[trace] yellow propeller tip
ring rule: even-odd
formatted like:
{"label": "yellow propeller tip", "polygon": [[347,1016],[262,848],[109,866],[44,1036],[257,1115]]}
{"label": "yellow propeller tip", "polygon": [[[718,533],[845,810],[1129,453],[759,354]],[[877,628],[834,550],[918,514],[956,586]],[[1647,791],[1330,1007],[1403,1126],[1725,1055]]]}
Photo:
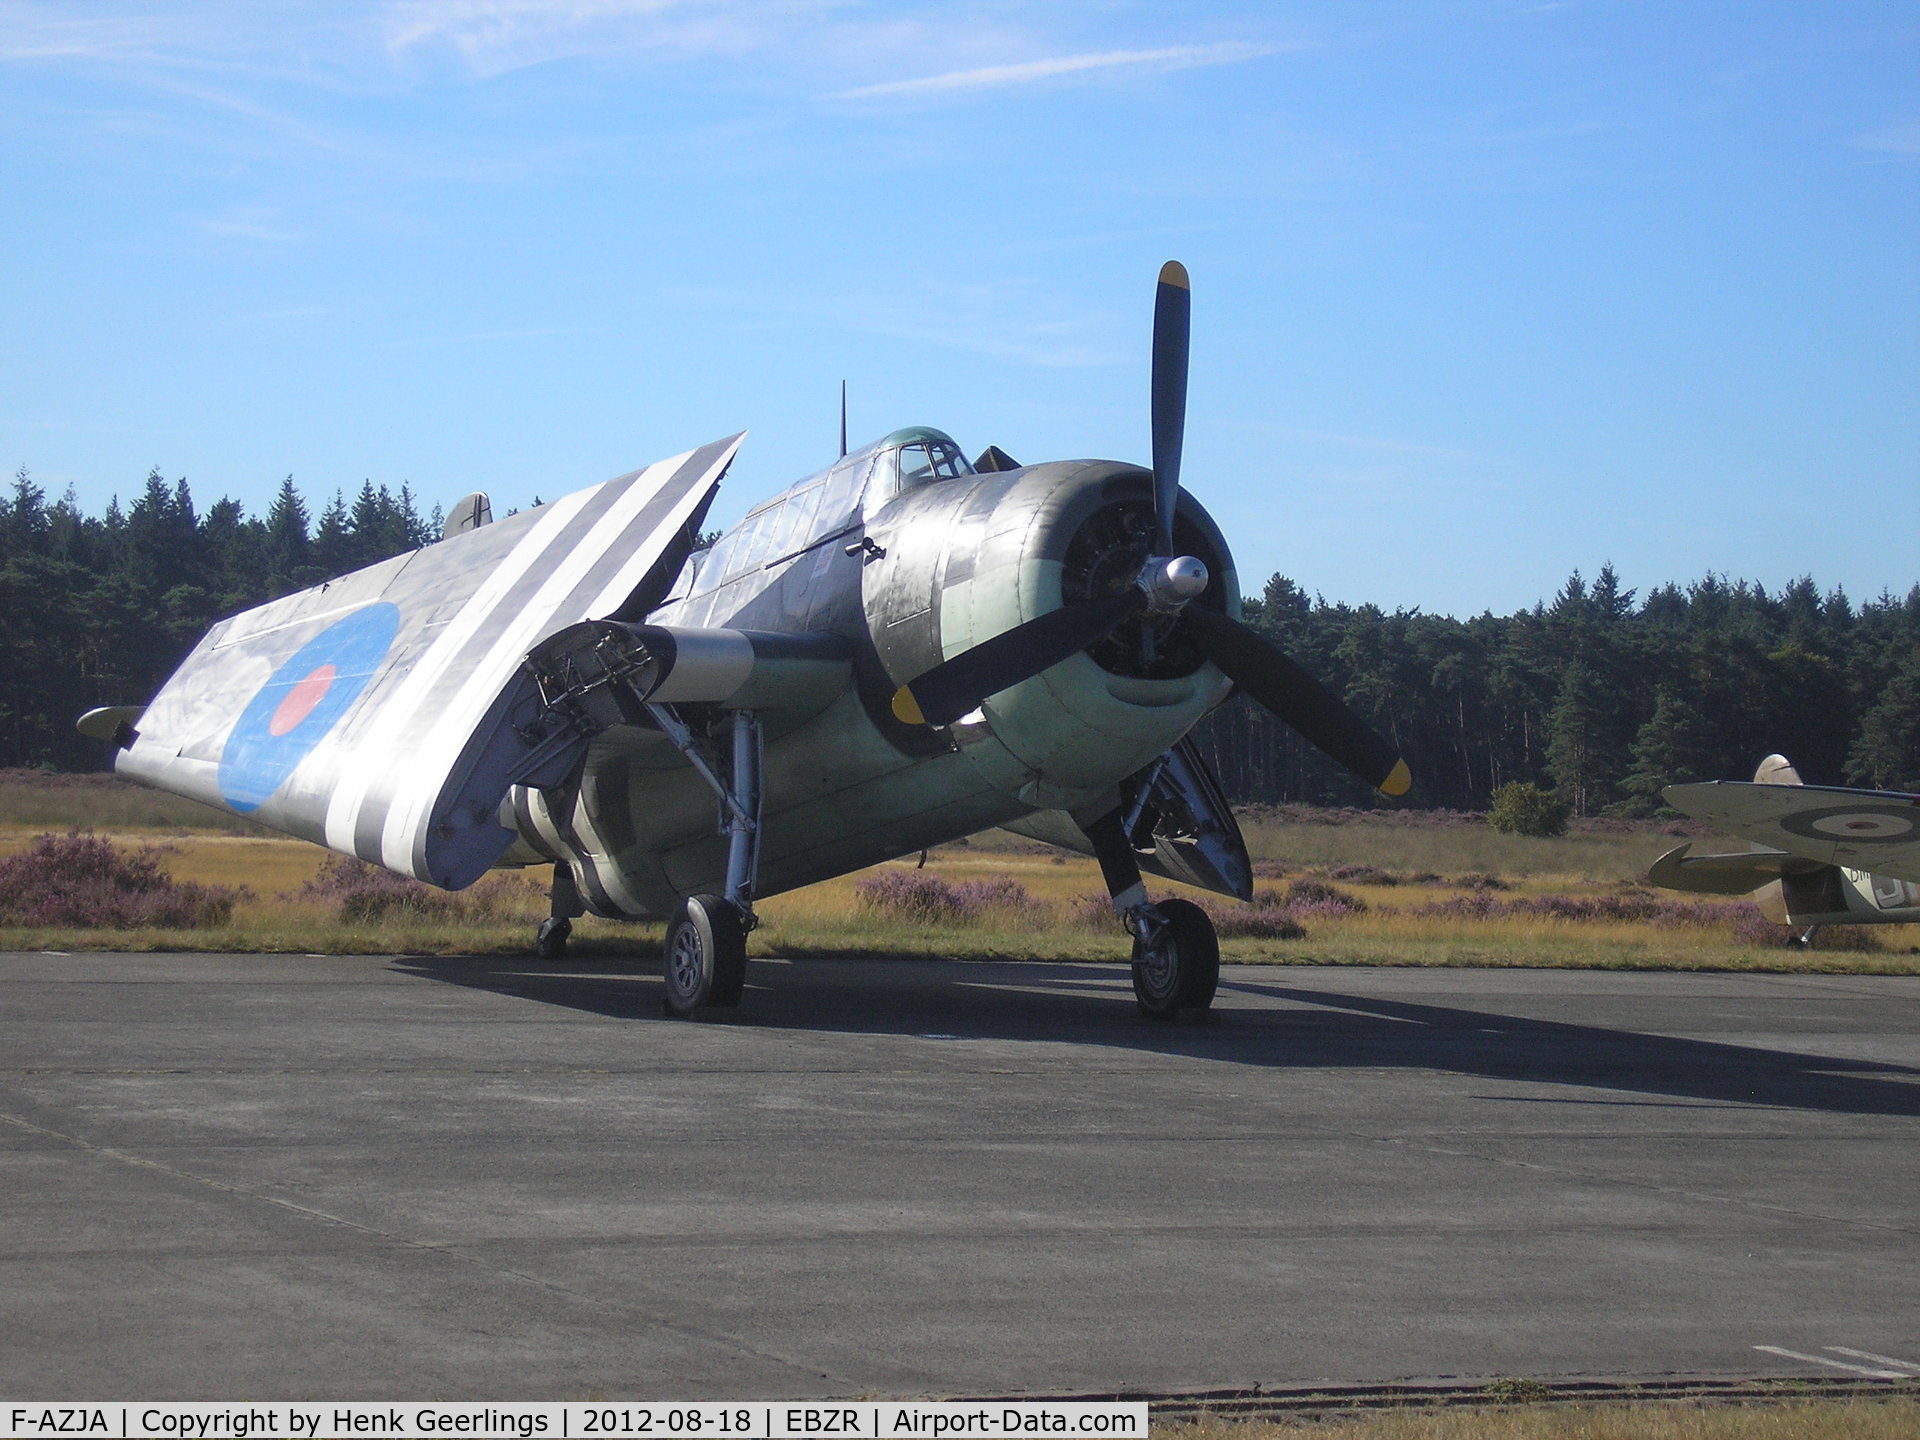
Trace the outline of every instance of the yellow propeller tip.
{"label": "yellow propeller tip", "polygon": [[1191,289],[1187,270],[1181,262],[1169,260],[1163,266],[1159,274],[1159,283],[1174,286],[1183,289]]}
{"label": "yellow propeller tip", "polygon": [[925,725],[927,722],[921,709],[909,687],[903,686],[897,690],[891,701],[891,708],[894,716],[903,723],[911,725]]}
{"label": "yellow propeller tip", "polygon": [[1406,794],[1412,783],[1411,773],[1404,760],[1399,760],[1389,774],[1378,786],[1380,791],[1389,797],[1397,798]]}

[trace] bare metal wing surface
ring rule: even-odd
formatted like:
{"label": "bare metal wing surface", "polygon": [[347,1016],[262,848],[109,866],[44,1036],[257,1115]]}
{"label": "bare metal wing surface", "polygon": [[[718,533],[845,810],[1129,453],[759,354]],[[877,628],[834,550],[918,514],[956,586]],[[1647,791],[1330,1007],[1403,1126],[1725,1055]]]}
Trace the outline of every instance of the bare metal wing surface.
{"label": "bare metal wing surface", "polygon": [[451,889],[478,879],[514,838],[495,818],[509,786],[553,782],[578,756],[502,733],[524,659],[540,641],[577,622],[644,610],[662,596],[691,548],[691,535],[743,437],[735,435],[255,609],[216,625],[146,707],[115,763],[120,774],[252,817],[283,831]]}
{"label": "bare metal wing surface", "polygon": [[1667,787],[1662,794],[1667,803],[1693,817],[1714,824],[1751,841],[1827,865],[1920,883],[1920,795],[1833,787],[1720,781]]}

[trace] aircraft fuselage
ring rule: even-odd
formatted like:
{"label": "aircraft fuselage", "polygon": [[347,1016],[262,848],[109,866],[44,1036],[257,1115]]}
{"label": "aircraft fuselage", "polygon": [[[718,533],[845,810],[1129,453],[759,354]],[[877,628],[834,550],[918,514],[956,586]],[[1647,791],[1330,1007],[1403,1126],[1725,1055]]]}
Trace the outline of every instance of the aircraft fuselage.
{"label": "aircraft fuselage", "polygon": [[[950,728],[903,725],[887,707],[894,689],[946,658],[1071,599],[1130,583],[1152,492],[1149,472],[1117,462],[1060,462],[899,487],[884,469],[892,458],[884,444],[849,457],[761,506],[692,563],[651,624],[842,635],[853,647],[853,682],[812,715],[767,715],[758,894],[779,893],[1040,812],[1111,803],[1117,784],[1164,753],[1225,695],[1227,679],[1201,656],[1174,648],[1143,662],[1135,633],[997,694]],[[718,889],[728,858],[711,790],[658,732],[622,726],[596,739],[576,789],[515,796],[522,839],[508,860],[571,859],[591,910],[630,917],[665,915],[682,895]],[[1213,576],[1202,602],[1238,615],[1238,588],[1226,543],[1205,511],[1183,494],[1178,514],[1182,553],[1201,553]]]}
{"label": "aircraft fuselage", "polygon": [[1790,876],[1765,886],[1756,897],[1769,917],[1797,926],[1874,923],[1900,924],[1920,922],[1920,884],[1898,878],[1842,867],[1828,867],[1812,875]]}

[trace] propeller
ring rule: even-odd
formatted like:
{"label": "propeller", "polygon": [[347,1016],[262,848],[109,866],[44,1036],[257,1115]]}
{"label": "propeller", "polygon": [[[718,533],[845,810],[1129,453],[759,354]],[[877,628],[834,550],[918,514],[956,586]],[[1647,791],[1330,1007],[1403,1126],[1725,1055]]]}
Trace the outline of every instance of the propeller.
{"label": "propeller", "polygon": [[1219,612],[1195,605],[1183,613],[1203,651],[1238,687],[1331,758],[1392,798],[1404,795],[1412,784],[1410,771],[1393,747],[1344,702],[1259,633]]}
{"label": "propeller", "polygon": [[1001,633],[929,671],[896,692],[891,705],[895,716],[908,724],[947,725],[974,709],[988,696],[1050,668],[1097,641],[1142,607],[1144,597],[1136,588],[1124,592],[1060,608]]}
{"label": "propeller", "polygon": [[1185,267],[1175,260],[1164,263],[1157,282],[1152,347],[1151,392],[1151,425],[1157,555],[1173,555],[1172,527],[1178,492],[1185,420],[1191,307],[1190,281]]}
{"label": "propeller", "polygon": [[1151,413],[1153,464],[1154,550],[1131,585],[1121,592],[1068,604],[1010,629],[929,670],[896,692],[891,705],[895,716],[907,724],[946,725],[977,708],[988,697],[1032,677],[1092,645],[1135,616],[1177,617],[1204,654],[1244,691],[1330,757],[1393,798],[1405,794],[1412,782],[1408,768],[1392,747],[1354,711],[1283,652],[1245,625],[1205,606],[1189,606],[1210,584],[1206,565],[1197,558],[1174,554],[1173,533],[1184,427],[1190,330],[1190,285],[1185,267],[1171,260],[1160,271],[1156,294],[1152,355]]}

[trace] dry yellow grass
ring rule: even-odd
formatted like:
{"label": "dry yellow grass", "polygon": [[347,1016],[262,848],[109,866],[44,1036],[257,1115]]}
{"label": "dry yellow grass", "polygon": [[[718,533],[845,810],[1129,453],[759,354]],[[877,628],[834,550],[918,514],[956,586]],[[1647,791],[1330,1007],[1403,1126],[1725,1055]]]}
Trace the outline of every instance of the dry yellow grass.
{"label": "dry yellow grass", "polygon": [[1421,1408],[1342,1417],[1236,1422],[1210,1419],[1155,1427],[1156,1440],[1369,1440],[1913,1440],[1920,1435],[1920,1405],[1909,1399],[1792,1401],[1760,1405],[1638,1404],[1480,1408]]}
{"label": "dry yellow grass", "polygon": [[1502,834],[1481,823],[1442,826],[1400,826],[1381,818],[1330,819],[1320,822],[1284,821],[1245,816],[1241,824],[1251,853],[1257,858],[1283,859],[1304,866],[1321,867],[1366,864],[1397,872],[1435,871],[1448,875],[1483,871],[1509,877],[1574,877],[1595,882],[1640,876],[1656,855],[1680,842],[1677,838],[1640,831],[1582,832],[1547,838]]}
{"label": "dry yellow grass", "polygon": [[[0,930],[0,946],[18,949],[200,949],[349,952],[508,953],[525,950],[545,909],[540,872],[527,872],[498,918],[474,923],[401,917],[344,925],[328,905],[298,897],[328,853],[299,841],[174,822],[218,813],[165,797],[162,824],[143,823],[147,793],[104,777],[54,784],[14,774],[0,778],[0,857],[26,847],[37,833],[85,822],[118,844],[161,844],[164,868],[181,880],[246,888],[231,925],[216,930],[128,931]],[[1414,913],[1470,891],[1446,880],[1389,884],[1336,880],[1369,906],[1363,914],[1311,919],[1305,939],[1226,938],[1222,955],[1232,961],[1302,964],[1659,968],[1886,973],[1920,973],[1920,927],[1876,927],[1878,952],[1792,951],[1739,943],[1728,924],[1700,927],[1505,916],[1482,919]],[[1051,959],[1119,959],[1128,951],[1117,924],[1077,925],[1069,914],[1078,900],[1103,889],[1093,863],[998,832],[935,852],[926,868],[949,883],[1011,877],[1045,908],[1036,915],[918,926],[864,908],[851,875],[762,901],[755,954],[882,954]],[[1501,899],[1547,895],[1604,896],[1636,881],[1672,836],[1612,830],[1543,840],[1501,835],[1478,825],[1411,826],[1366,817],[1330,816],[1324,824],[1253,816],[1245,827],[1255,859],[1287,866],[1288,875],[1258,883],[1281,891],[1298,874],[1364,863],[1400,878],[1495,873],[1505,878]],[[574,945],[588,955],[655,955],[661,927],[585,919],[576,922]]]}
{"label": "dry yellow grass", "polygon": [[[1889,948],[1879,953],[1790,951],[1739,944],[1726,926],[1691,928],[1639,923],[1583,923],[1512,917],[1479,920],[1408,914],[1408,910],[1468,893],[1461,885],[1371,885],[1340,882],[1340,888],[1368,902],[1366,913],[1310,921],[1305,940],[1230,938],[1222,940],[1222,957],[1233,961],[1300,964],[1722,969],[1849,973],[1917,973],[1920,957],[1906,952],[1916,927],[1886,927]],[[892,918],[863,913],[854,888],[859,877],[845,877],[764,901],[756,954],[879,948],[904,954],[1025,955],[1037,958],[1119,958],[1126,946],[1117,929],[1083,930],[1060,923],[1041,931],[1029,925],[960,927],[949,925],[912,926]],[[1093,862],[1031,850],[997,852],[970,847],[938,852],[926,869],[952,883],[1009,876],[1037,899],[1061,908],[1102,888]],[[1535,874],[1502,893],[1503,898],[1549,894],[1604,895],[1617,888],[1618,876],[1595,881],[1582,876]],[[901,861],[888,868],[914,869],[914,861]],[[1286,886],[1279,880],[1261,882],[1261,888]]]}
{"label": "dry yellow grass", "polygon": [[[1886,927],[1891,942],[1882,952],[1803,952],[1741,945],[1725,926],[1697,928],[1634,923],[1574,923],[1535,918],[1472,919],[1408,914],[1409,909],[1468,892],[1458,885],[1387,886],[1339,882],[1371,906],[1365,913],[1312,920],[1305,939],[1226,938],[1222,957],[1242,963],[1588,968],[1661,968],[1852,973],[1917,973],[1920,957],[1909,952],[1913,927]],[[525,950],[545,909],[539,872],[499,880],[516,891],[499,918],[474,923],[407,917],[344,925],[329,906],[298,895],[328,854],[301,841],[200,833],[181,836],[104,830],[119,845],[160,844],[164,869],[181,879],[247,890],[228,927],[176,931],[0,930],[0,947],[15,949],[217,950],[346,953],[512,953]],[[864,908],[851,875],[764,900],[751,948],[756,955],[882,954],[1061,960],[1120,959],[1128,947],[1116,924],[1087,928],[1066,915],[1078,898],[1101,892],[1093,862],[1032,849],[961,847],[936,853],[926,870],[951,883],[1009,876],[1052,913],[966,925],[909,923]],[[576,923],[574,944],[583,954],[651,956],[658,951],[660,925],[631,925],[585,917]],[[1608,893],[1617,883],[1535,873],[1502,895]],[[0,857],[27,847],[34,832],[0,833]],[[902,861],[885,868],[914,869],[914,861]]]}

